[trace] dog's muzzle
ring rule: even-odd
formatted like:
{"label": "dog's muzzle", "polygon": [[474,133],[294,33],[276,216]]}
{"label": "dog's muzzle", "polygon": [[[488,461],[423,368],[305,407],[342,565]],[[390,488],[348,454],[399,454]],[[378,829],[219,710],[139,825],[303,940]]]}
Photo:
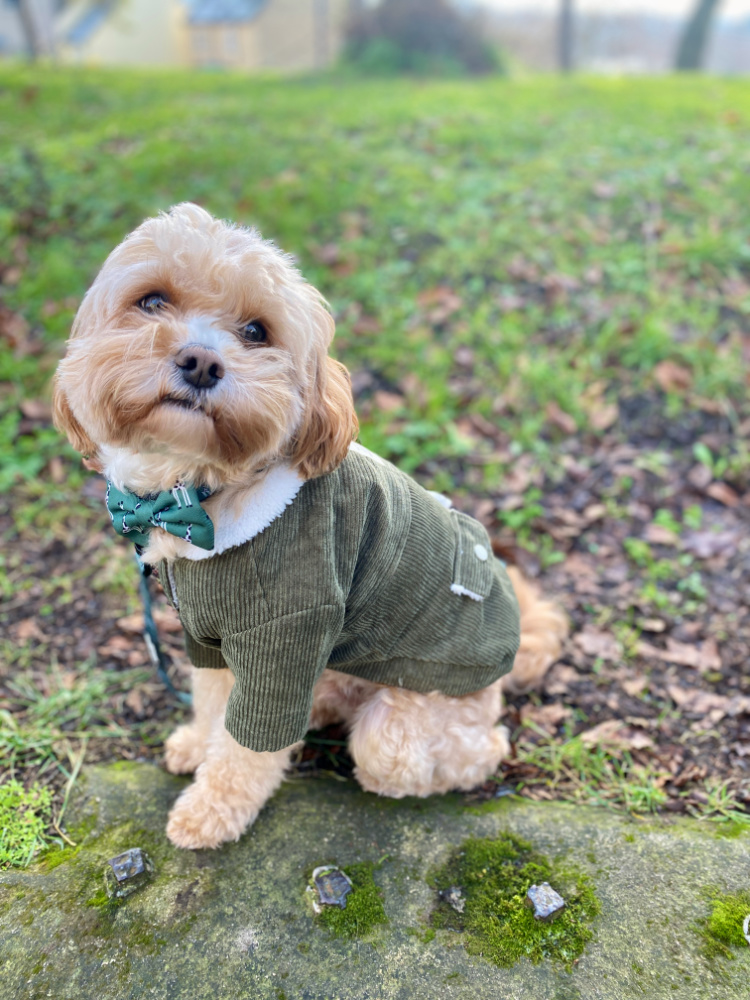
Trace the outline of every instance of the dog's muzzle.
{"label": "dog's muzzle", "polygon": [[174,360],[183,380],[193,387],[201,389],[212,389],[225,376],[225,369],[217,352],[203,346],[195,344],[189,344],[180,349],[175,356]]}

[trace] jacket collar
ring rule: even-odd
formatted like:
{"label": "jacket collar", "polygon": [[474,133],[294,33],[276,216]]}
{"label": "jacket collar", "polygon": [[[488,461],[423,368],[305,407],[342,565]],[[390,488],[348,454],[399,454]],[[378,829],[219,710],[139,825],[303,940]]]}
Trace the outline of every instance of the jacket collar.
{"label": "jacket collar", "polygon": [[[206,559],[240,545],[258,535],[283,513],[296,497],[304,482],[297,471],[286,465],[273,466],[259,483],[248,492],[242,504],[224,506],[215,520],[215,546],[209,550],[201,549],[194,545],[187,546],[181,557],[196,560]],[[215,509],[212,505],[212,515]]]}

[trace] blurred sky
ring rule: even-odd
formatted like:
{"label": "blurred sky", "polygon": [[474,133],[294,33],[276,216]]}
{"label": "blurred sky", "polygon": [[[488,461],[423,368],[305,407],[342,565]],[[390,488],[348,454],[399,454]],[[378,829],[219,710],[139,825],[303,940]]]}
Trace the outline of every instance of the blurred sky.
{"label": "blurred sky", "polygon": [[[679,17],[687,15],[695,6],[695,0],[574,0],[576,9],[616,13],[638,12],[671,14]],[[530,10],[559,10],[560,0],[481,0],[481,5],[507,11]],[[736,17],[750,14],[750,0],[723,0],[719,7],[719,17]]]}

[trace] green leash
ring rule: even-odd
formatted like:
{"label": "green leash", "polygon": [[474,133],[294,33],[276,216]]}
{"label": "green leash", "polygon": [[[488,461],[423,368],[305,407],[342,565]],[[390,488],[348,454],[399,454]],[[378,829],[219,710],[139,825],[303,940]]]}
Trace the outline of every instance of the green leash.
{"label": "green leash", "polygon": [[193,704],[191,695],[176,689],[168,676],[167,669],[168,662],[160,644],[157,628],[153,616],[151,592],[149,587],[148,578],[151,574],[151,566],[142,562],[136,551],[135,557],[138,568],[139,578],[139,591],[143,608],[144,620],[144,638],[152,666],[156,668],[157,675],[166,688],[182,703],[188,705]]}

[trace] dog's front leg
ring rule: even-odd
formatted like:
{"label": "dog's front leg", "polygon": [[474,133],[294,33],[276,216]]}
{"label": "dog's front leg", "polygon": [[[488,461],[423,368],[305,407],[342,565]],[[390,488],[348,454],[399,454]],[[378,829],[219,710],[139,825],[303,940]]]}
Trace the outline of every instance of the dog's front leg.
{"label": "dog's front leg", "polygon": [[217,721],[223,716],[234,681],[234,677],[229,669],[201,669],[193,667],[191,681],[194,714],[191,722],[181,726],[167,739],[165,747],[165,767],[171,774],[192,774],[206,758],[211,733]]}
{"label": "dog's front leg", "polygon": [[171,811],[167,826],[167,836],[176,846],[189,849],[214,848],[227,841],[236,841],[255,819],[267,800],[280,785],[294,746],[273,752],[256,752],[243,747],[226,731],[222,714],[215,722],[207,743],[205,760],[198,766],[193,784],[182,793]]}

